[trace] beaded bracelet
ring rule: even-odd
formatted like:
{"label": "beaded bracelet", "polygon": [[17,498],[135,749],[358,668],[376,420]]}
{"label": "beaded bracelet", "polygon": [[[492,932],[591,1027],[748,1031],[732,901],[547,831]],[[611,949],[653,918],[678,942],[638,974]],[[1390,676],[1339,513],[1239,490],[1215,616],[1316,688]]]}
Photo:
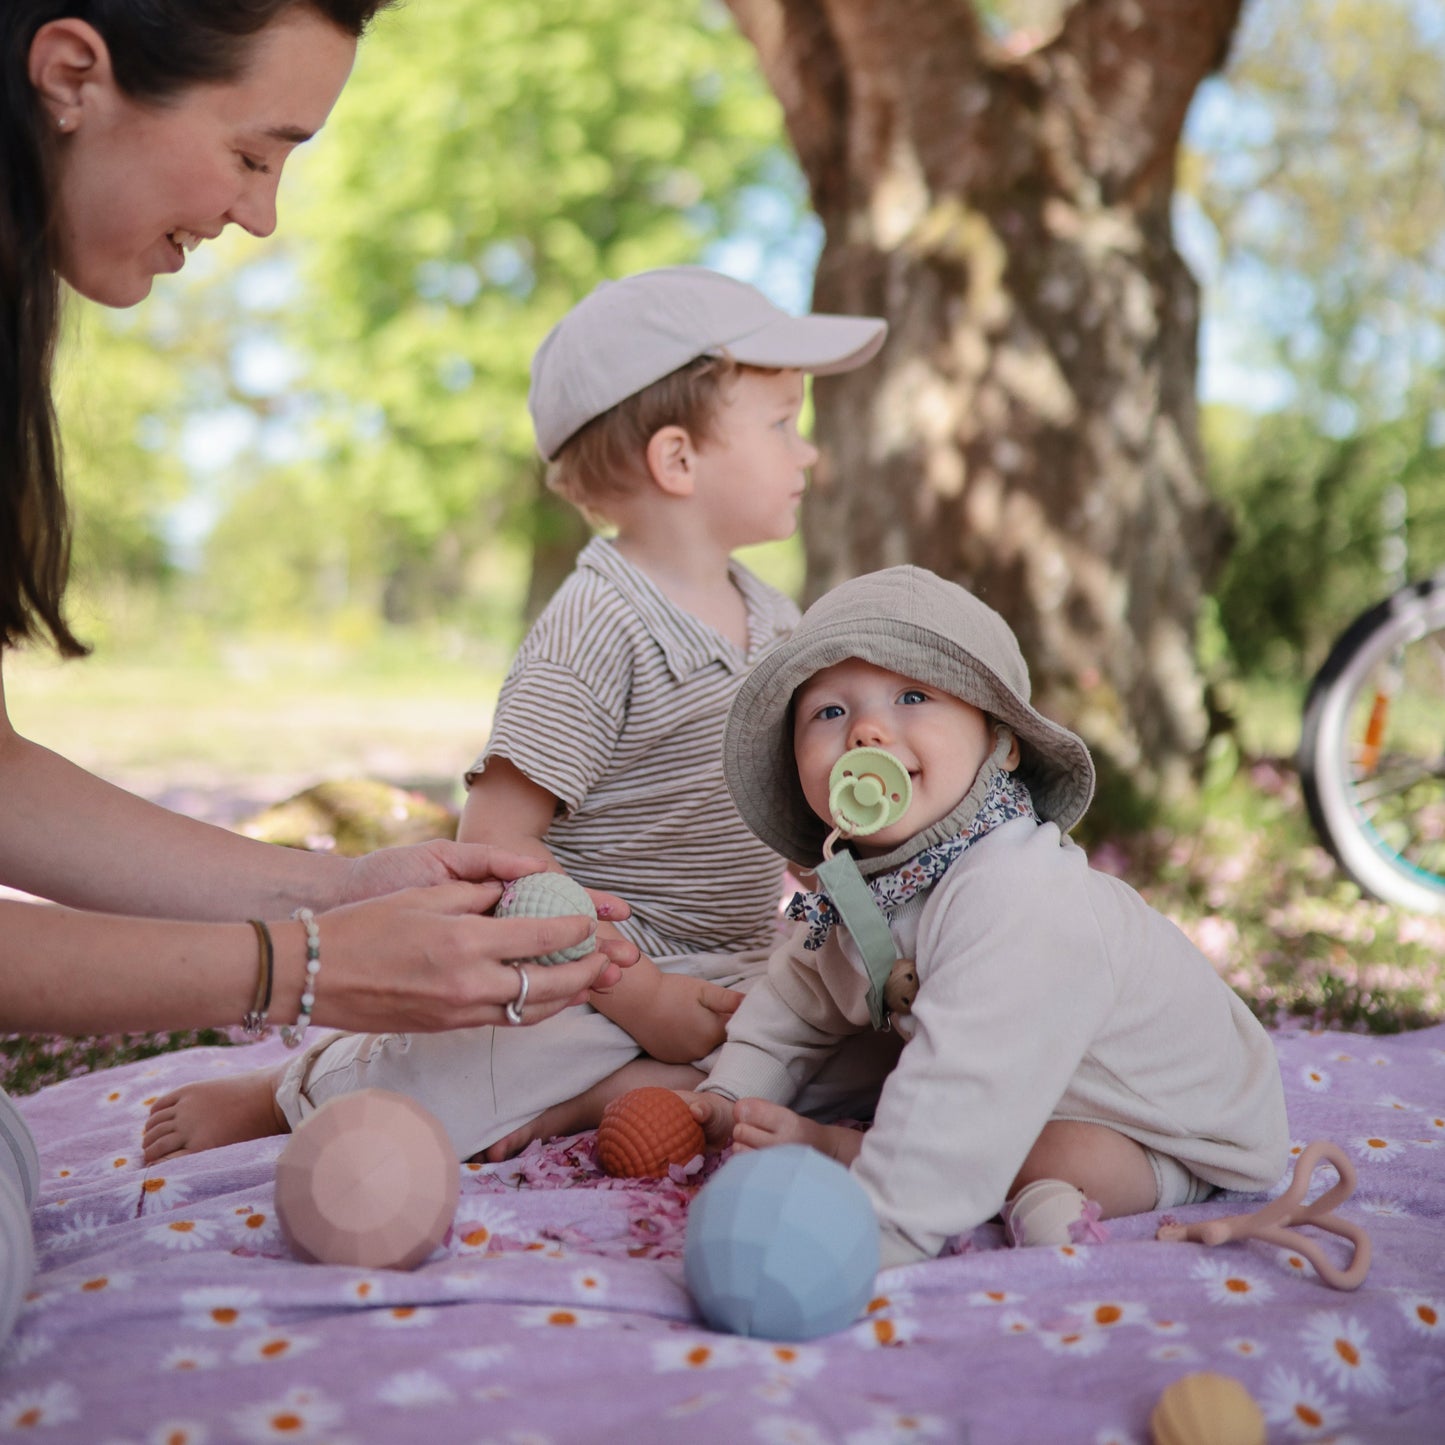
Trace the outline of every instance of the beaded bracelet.
{"label": "beaded bracelet", "polygon": [[263,1037],[268,1030],[267,1017],[271,1002],[274,973],[274,947],[272,937],[266,923],[258,919],[250,919],[249,922],[256,934],[258,945],[258,976],[256,993],[252,1008],[243,1016],[242,1026],[246,1036],[253,1038]]}
{"label": "beaded bracelet", "polygon": [[283,1042],[289,1049],[300,1047],[311,1021],[311,1014],[315,1001],[315,980],[320,968],[320,938],[318,925],[311,909],[303,907],[296,910],[291,917],[302,921],[306,932],[306,956],[305,975],[300,1003],[300,1012],[294,1026],[281,1026],[280,1031]]}

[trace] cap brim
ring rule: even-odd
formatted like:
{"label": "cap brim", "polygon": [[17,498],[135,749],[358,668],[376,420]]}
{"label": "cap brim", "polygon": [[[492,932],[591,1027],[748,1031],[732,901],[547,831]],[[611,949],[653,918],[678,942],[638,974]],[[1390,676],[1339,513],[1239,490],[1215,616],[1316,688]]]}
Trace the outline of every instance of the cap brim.
{"label": "cap brim", "polygon": [[877,318],[819,314],[797,317],[784,315],[753,332],[715,348],[741,364],[776,369],[797,369],[820,375],[845,372],[863,365],[879,351],[887,334],[887,321]]}

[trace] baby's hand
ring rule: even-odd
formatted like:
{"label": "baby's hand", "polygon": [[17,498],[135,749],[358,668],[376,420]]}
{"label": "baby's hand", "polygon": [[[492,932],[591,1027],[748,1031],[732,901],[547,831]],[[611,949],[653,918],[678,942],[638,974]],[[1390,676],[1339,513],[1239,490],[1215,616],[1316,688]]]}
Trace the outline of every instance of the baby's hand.
{"label": "baby's hand", "polygon": [[702,1128],[707,1148],[714,1151],[724,1148],[731,1141],[733,1128],[734,1108],[733,1102],[722,1094],[711,1092],[701,1093],[678,1091],[694,1118]]}
{"label": "baby's hand", "polygon": [[651,1057],[665,1063],[691,1063],[706,1056],[725,1040],[727,1020],[743,1000],[743,994],[708,981],[684,975],[662,973],[656,981],[644,1015],[635,1019],[630,1030],[638,1043]]}

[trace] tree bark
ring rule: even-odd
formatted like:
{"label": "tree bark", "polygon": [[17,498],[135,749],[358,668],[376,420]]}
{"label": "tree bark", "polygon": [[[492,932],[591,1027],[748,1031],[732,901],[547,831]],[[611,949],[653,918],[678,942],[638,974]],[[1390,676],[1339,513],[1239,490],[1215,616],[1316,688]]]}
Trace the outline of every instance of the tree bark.
{"label": "tree bark", "polygon": [[1031,663],[1036,703],[1086,736],[1102,763],[1149,795],[1186,781],[1207,737],[1207,717],[1194,643],[1198,606],[1226,547],[1226,528],[1203,483],[1195,398],[1198,289],[1172,244],[1170,209],[1180,131],[1196,86],[1223,59],[1242,0],[1077,0],[1048,39],[1016,53],[989,40],[968,0],[727,0],[779,100],[826,236],[813,293],[816,309],[886,315],[892,330],[881,357],[862,371],[816,383],[817,438],[822,454],[803,516],[809,598],[851,575],[909,560],[966,583],[1009,618]]}

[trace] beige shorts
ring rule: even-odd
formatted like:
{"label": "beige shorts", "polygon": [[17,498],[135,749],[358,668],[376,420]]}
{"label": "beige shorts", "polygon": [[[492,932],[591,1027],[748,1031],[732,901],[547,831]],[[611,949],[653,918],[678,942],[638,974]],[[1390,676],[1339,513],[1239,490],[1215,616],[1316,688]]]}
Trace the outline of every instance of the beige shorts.
{"label": "beige shorts", "polygon": [[[288,1063],[276,1088],[276,1103],[292,1129],[329,1099],[369,1087],[405,1093],[440,1120],[461,1160],[466,1160],[558,1103],[574,1098],[641,1055],[632,1036],[587,1005],[581,1004],[527,1028],[487,1027],[428,1034],[334,1034],[324,1037]],[[872,1030],[849,1040],[828,1060],[793,1103],[794,1110],[825,1121],[870,1117],[884,1078],[895,1064],[899,1045],[895,1035],[875,1035]],[[771,949],[731,954],[698,954],[659,961],[666,972],[681,972],[745,992],[764,974]],[[716,1060],[717,1050],[694,1065],[705,1074]]]}

